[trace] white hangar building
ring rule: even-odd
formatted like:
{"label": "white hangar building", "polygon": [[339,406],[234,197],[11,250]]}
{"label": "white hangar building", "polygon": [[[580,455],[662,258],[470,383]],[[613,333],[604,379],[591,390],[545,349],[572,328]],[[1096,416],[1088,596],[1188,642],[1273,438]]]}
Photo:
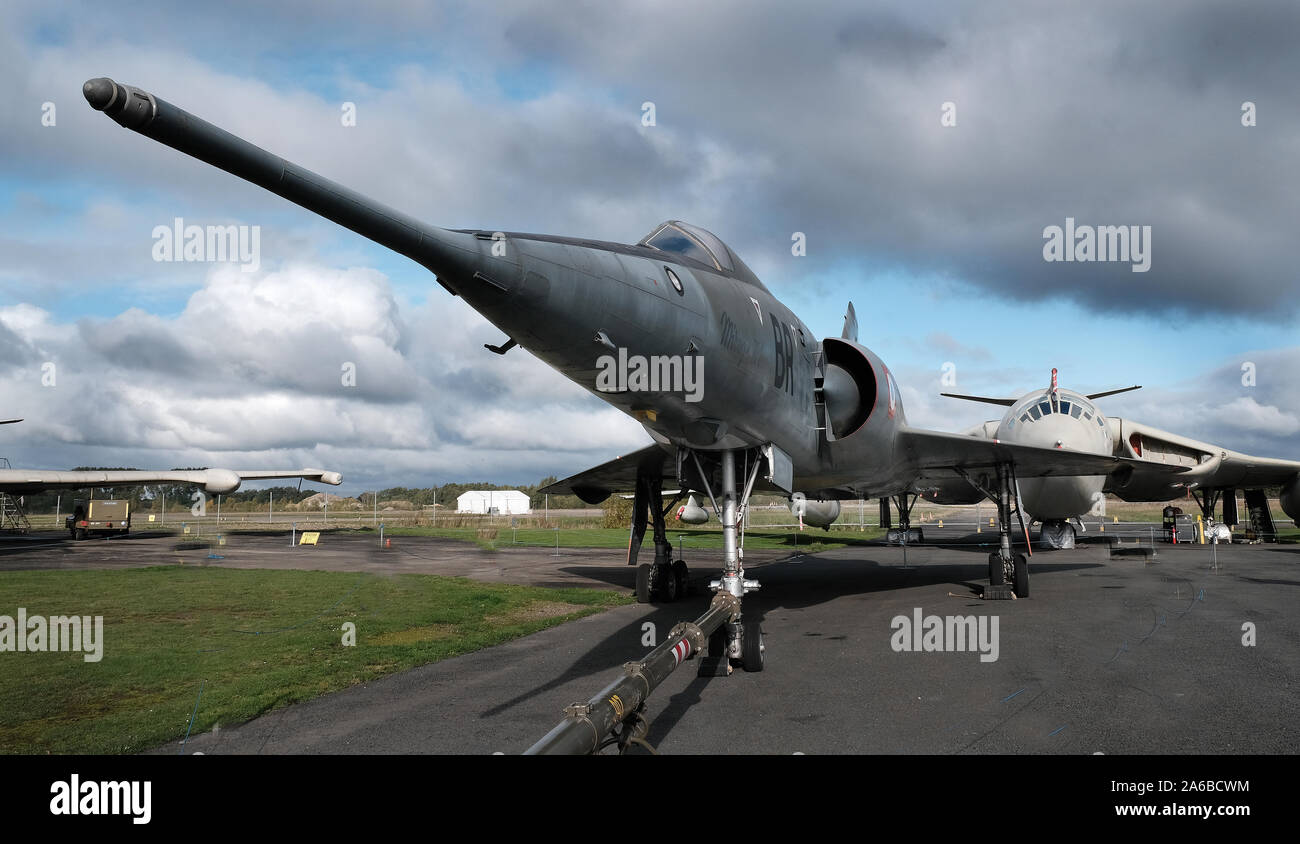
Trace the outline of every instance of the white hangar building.
{"label": "white hangar building", "polygon": [[531,513],[530,500],[527,495],[517,490],[470,490],[457,497],[457,513],[510,515]]}

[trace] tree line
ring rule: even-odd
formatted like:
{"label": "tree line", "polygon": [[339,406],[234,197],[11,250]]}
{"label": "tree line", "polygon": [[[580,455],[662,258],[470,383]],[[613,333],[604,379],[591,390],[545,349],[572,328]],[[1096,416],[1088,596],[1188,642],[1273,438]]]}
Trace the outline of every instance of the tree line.
{"label": "tree line", "polygon": [[[168,510],[190,508],[197,486],[191,484],[166,483],[118,487],[49,491],[23,496],[24,508],[31,513],[53,512],[61,497],[63,511],[70,510],[70,501],[77,498],[120,499],[136,502],[137,508],[154,508],[165,499]],[[533,508],[540,509],[545,505],[545,496],[538,490],[558,480],[553,475],[530,485],[502,485],[483,482],[471,483],[450,483],[422,488],[392,487],[378,491],[379,506],[387,506],[385,502],[408,502],[416,508],[437,504],[453,510],[459,495],[471,490],[518,490],[528,495]],[[298,503],[329,488],[314,484],[304,484],[301,488],[294,486],[278,486],[260,489],[244,489],[222,496],[222,506],[233,511],[263,509],[274,500],[277,507],[282,503]],[[557,509],[588,507],[573,495],[551,495],[548,506]],[[376,492],[366,491],[354,497],[366,508],[374,507]],[[74,471],[134,471],[128,467],[77,467]],[[182,467],[172,471],[187,471],[206,467]]]}

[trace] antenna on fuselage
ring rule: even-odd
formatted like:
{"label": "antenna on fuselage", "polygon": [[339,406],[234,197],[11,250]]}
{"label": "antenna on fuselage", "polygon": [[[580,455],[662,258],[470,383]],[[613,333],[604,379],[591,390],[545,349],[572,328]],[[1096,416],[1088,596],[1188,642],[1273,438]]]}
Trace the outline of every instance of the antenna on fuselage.
{"label": "antenna on fuselage", "polygon": [[1129,387],[1091,394],[1086,395],[1088,399],[1093,400],[1103,397],[1131,391],[1141,389],[1141,385],[1135,385]]}
{"label": "antenna on fuselage", "polygon": [[858,339],[858,328],[854,306],[850,300],[847,307],[847,311],[844,318],[844,324],[842,332],[842,338],[856,343]]}

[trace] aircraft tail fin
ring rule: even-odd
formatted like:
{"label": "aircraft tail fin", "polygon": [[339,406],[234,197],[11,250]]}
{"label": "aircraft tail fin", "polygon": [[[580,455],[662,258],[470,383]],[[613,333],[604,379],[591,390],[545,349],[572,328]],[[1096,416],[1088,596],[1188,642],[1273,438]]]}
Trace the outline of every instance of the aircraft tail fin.
{"label": "aircraft tail fin", "polygon": [[856,343],[858,339],[858,328],[854,306],[850,300],[847,307],[847,311],[841,336],[842,338]]}

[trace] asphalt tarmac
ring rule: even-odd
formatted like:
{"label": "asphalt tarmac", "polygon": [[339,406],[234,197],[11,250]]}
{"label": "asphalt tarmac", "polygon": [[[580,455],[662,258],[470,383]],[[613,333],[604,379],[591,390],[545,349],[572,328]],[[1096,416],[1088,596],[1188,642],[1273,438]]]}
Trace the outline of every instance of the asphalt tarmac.
{"label": "asphalt tarmac", "polygon": [[[782,559],[774,552],[749,554],[748,573],[763,583],[746,612],[759,608],[767,647],[765,671],[699,679],[694,661],[685,663],[649,697],[650,741],[661,753],[939,753],[1194,754],[1293,753],[1300,749],[1300,626],[1295,603],[1300,588],[1300,545],[1156,546],[1156,557],[1114,556],[1104,543],[1033,555],[1029,599],[986,602],[979,597],[987,576],[988,536],[926,527],[927,546],[903,548],[874,545]],[[589,699],[619,674],[621,664],[647,654],[647,623],[659,642],[675,622],[699,616],[710,598],[701,587],[720,565],[719,552],[688,552],[697,590],[677,604],[625,606],[472,654],[414,669],[189,739],[184,753],[519,753],[559,722],[564,705]],[[378,552],[373,539],[326,537],[320,549],[290,549],[281,536],[235,538],[223,548],[174,552],[175,537],[133,538],[128,543],[9,541],[0,546],[0,569],[149,564],[193,553],[198,564],[429,572],[547,585],[597,585],[631,590],[632,572],[613,550],[515,549],[490,554],[463,543],[395,537],[397,548]],[[966,650],[897,651],[897,617],[911,618],[920,615],[984,617],[986,641],[965,642]],[[179,742],[154,752],[178,753]]]}

